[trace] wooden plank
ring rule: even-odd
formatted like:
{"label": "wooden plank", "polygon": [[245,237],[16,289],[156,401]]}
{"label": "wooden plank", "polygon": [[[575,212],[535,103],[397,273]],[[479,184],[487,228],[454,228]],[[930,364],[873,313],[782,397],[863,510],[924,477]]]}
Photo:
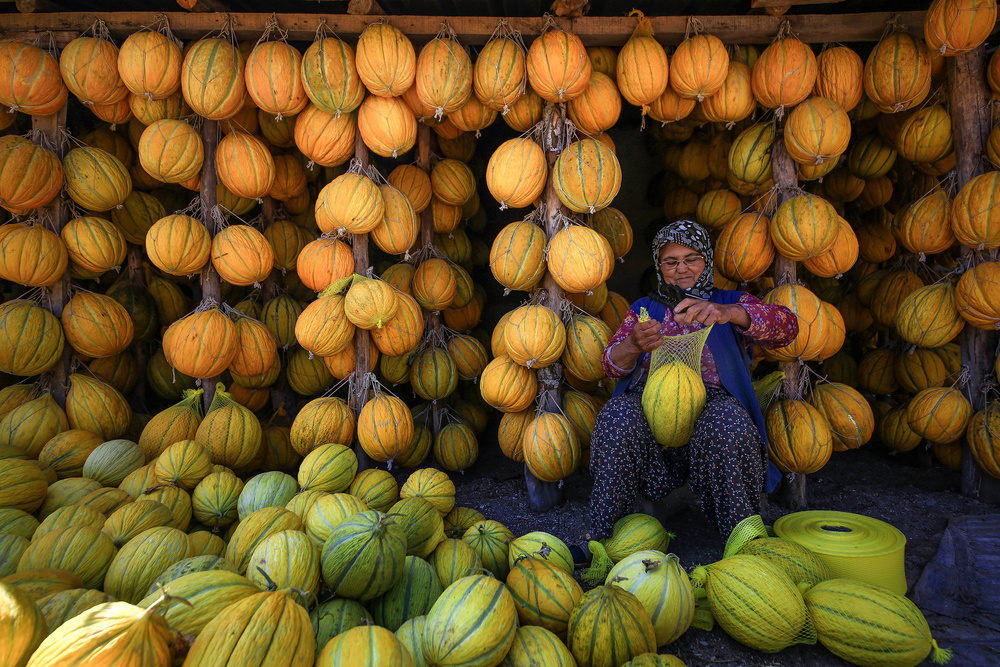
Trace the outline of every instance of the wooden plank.
{"label": "wooden plank", "polygon": [[[796,167],[785,147],[783,137],[779,134],[772,145],[771,161],[773,178],[776,190],[776,206],[793,196],[789,189],[798,185]],[[800,387],[804,370],[798,361],[780,362],[779,367],[785,374],[783,385],[783,397],[789,399],[804,400]],[[796,282],[797,274],[796,262],[778,254],[774,260],[775,286]],[[788,491],[788,500],[792,510],[800,510],[806,507],[806,474],[796,474],[790,484]]]}
{"label": "wooden plank", "polygon": [[[565,501],[565,495],[559,483],[542,481],[536,478],[525,464],[524,473],[529,504],[534,512],[546,511]],[[561,399],[559,388],[562,381],[562,365],[558,361],[536,371],[540,391],[538,410],[546,412],[561,412]],[[544,194],[546,209],[544,225],[546,236],[550,239],[559,231],[562,206],[554,186],[553,169],[558,153],[547,148],[543,142],[549,169]],[[561,134],[566,118],[566,105],[546,102],[543,114],[544,131],[553,135]],[[543,287],[545,295],[539,304],[552,309],[559,315],[564,292],[548,270],[543,279]]]}
{"label": "wooden plank", "polygon": [[[417,145],[417,164],[429,177],[431,170],[431,160],[432,144],[434,136],[430,127],[421,122],[418,126]],[[432,208],[429,204],[421,213],[420,248],[428,247],[434,244],[434,229]],[[431,419],[430,432],[435,441],[441,427],[442,418],[440,401],[431,401]],[[425,316],[425,335],[432,332],[440,332],[442,325],[442,317],[440,312],[436,311]]]}
{"label": "wooden plank", "polygon": [[[970,180],[984,171],[983,153],[991,127],[989,103],[990,97],[985,78],[985,47],[981,46],[971,52],[948,58],[948,73],[951,98],[950,102],[956,163],[957,187],[961,188]],[[967,324],[960,336],[962,366],[970,372],[969,384],[963,389],[976,411],[985,407],[985,397],[980,390],[984,380],[991,372],[996,346],[996,333],[979,329]],[[978,497],[984,479],[965,442],[963,446],[962,469],[962,494]],[[961,250],[963,261],[973,265],[985,260],[975,251],[964,246]]]}
{"label": "wooden plank", "polygon": [[[213,212],[217,204],[217,175],[215,167],[215,157],[219,139],[219,122],[203,118],[202,135],[204,150],[204,165],[201,172],[200,195],[202,208],[201,221],[212,238],[215,234],[215,223],[213,219]],[[202,301],[211,298],[221,305],[221,286],[220,277],[210,262],[202,270],[201,277]],[[201,385],[204,390],[203,399],[204,412],[207,414],[215,394],[215,388],[221,377],[217,376],[212,378],[201,378]]]}
{"label": "wooden plank", "polygon": [[[362,378],[370,372],[371,340],[369,331],[358,327],[355,332],[354,341],[356,359],[354,373],[355,382],[348,402],[356,417],[369,399],[368,384],[362,382]],[[366,275],[369,265],[368,234],[360,234],[353,237],[353,254],[355,265],[355,273]],[[359,131],[356,135],[355,150],[355,159],[359,159],[365,169],[369,164],[369,152]],[[355,452],[358,462],[358,471],[365,470],[372,465],[356,434],[355,439]]]}
{"label": "wooden plank", "polygon": [[841,2],[844,0],[752,0],[751,4],[751,8],[774,8],[806,5],[833,4]]}
{"label": "wooden plank", "polygon": [[[797,38],[810,43],[879,41],[884,31],[885,22],[897,13],[873,12],[833,15],[811,14],[784,16],[755,15],[697,16],[704,30],[728,43],[770,43],[776,35],[781,22],[787,20]],[[159,14],[152,12],[60,12],[62,13],[6,14],[0,24],[6,38],[23,38],[47,30],[58,32],[81,32],[91,27],[98,18],[104,20],[113,37],[121,39],[156,21]],[[489,40],[497,25],[498,18],[482,16],[400,16],[387,17],[389,21],[419,45],[435,37],[444,21],[448,22],[465,45],[480,45]],[[278,13],[276,18],[291,40],[312,41],[321,15],[326,19],[328,29],[347,40],[354,40],[369,24],[386,17],[371,15]],[[580,37],[585,44],[615,46],[624,44],[637,24],[633,17],[586,17],[555,19],[561,27]],[[196,39],[221,28],[228,14],[168,12],[166,16],[175,35],[183,40]],[[685,38],[688,16],[661,16],[650,18],[657,40],[667,45],[679,44]],[[236,13],[235,35],[240,40],[256,40],[263,32],[270,13]],[[508,17],[511,26],[529,40],[538,35],[546,24],[542,17]],[[899,20],[917,36],[922,36],[924,11],[898,12]]]}
{"label": "wooden plank", "polygon": [[[67,151],[65,135],[67,116],[67,104],[57,112],[47,116],[32,116],[32,129],[42,133],[47,144],[61,160]],[[46,383],[53,397],[60,406],[65,407],[73,348],[67,343],[59,360],[53,368],[46,373]],[[55,317],[61,318],[62,312],[69,300],[70,282],[70,272],[68,268],[60,280],[44,289],[44,303]],[[62,228],[69,219],[69,210],[61,194],[44,208],[51,219],[51,231],[59,234]]]}

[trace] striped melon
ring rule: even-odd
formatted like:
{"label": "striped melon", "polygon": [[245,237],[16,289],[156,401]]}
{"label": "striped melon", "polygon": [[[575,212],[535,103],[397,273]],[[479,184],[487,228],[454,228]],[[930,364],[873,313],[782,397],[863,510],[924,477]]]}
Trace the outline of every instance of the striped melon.
{"label": "striped melon", "polygon": [[814,585],[833,576],[825,562],[809,549],[793,542],[779,538],[766,537],[751,540],[736,553],[747,555],[758,556],[772,563],[785,571],[795,583],[805,582]]}
{"label": "striped melon", "polygon": [[667,555],[660,551],[644,550],[630,555],[618,562],[608,575],[607,582],[624,589],[637,597],[649,615],[653,624],[657,647],[670,644],[682,635],[690,626],[694,616],[695,604],[694,592],[687,574],[680,565],[678,557],[673,554]]}
{"label": "striped melon", "polygon": [[442,584],[445,588],[462,578],[470,575],[483,567],[478,554],[467,542],[461,539],[446,539],[437,546],[435,550],[426,560],[434,567]]}
{"label": "striped melon", "polygon": [[652,550],[666,552],[673,535],[667,531],[657,519],[649,515],[640,513],[626,515],[614,523],[612,536],[602,541],[609,557],[616,563],[628,556],[639,551]]}
{"label": "striped melon", "polygon": [[79,588],[54,593],[36,601],[36,605],[44,617],[48,628],[55,629],[70,619],[99,604],[115,601],[113,597],[98,590]]}
{"label": "striped melon", "polygon": [[317,656],[315,664],[318,667],[332,667],[342,665],[350,665],[358,667],[412,667],[414,662],[409,650],[396,637],[393,632],[383,627],[366,625],[362,625],[343,632],[330,640]]}
{"label": "striped melon", "polygon": [[502,580],[506,578],[509,571],[508,558],[508,543],[515,538],[513,533],[501,523],[491,520],[486,520],[469,527],[463,535],[463,539],[470,544],[481,560],[483,567],[489,570],[497,577]]}
{"label": "striped melon", "polygon": [[256,546],[250,556],[247,575],[250,580],[262,588],[295,589],[314,594],[318,591],[320,577],[319,554],[309,538],[300,530],[286,530],[269,535]]}
{"label": "striped melon", "polygon": [[290,591],[257,593],[231,605],[207,623],[192,646],[185,660],[188,667],[207,667],[215,665],[286,665],[290,667],[307,667],[315,661],[315,643],[306,609],[296,601]]}
{"label": "striped melon", "polygon": [[806,638],[808,614],[801,594],[785,571],[760,557],[736,554],[704,568],[698,568],[691,574],[694,584],[704,583],[712,615],[728,634],[741,643],[762,652],[774,653]]}
{"label": "striped melon", "polygon": [[44,616],[28,595],[13,585],[0,582],[0,636],[4,637],[0,645],[0,663],[13,667],[22,667],[28,662],[29,658],[45,637],[47,628]]}
{"label": "striped melon", "polygon": [[29,597],[33,602],[55,593],[84,587],[79,576],[66,570],[51,568],[40,568],[22,571],[0,578],[0,583],[15,587]]}
{"label": "striped melon", "polygon": [[927,622],[918,608],[907,598],[880,587],[852,579],[829,579],[814,586],[805,593],[806,604],[819,641],[834,654],[854,664],[869,667],[916,667],[933,651],[933,662],[944,663],[950,656],[950,651],[940,649],[932,637]]}
{"label": "striped melon", "polygon": [[[147,597],[152,596],[154,602],[161,586],[165,586],[186,575],[202,572],[219,571],[235,572],[235,565],[219,556],[209,555],[199,555],[183,559],[167,568],[153,583],[146,592]],[[140,601],[139,606],[144,606]]]}
{"label": "striped melon", "polygon": [[504,659],[503,667],[534,667],[539,664],[548,667],[577,667],[576,659],[562,640],[551,631],[539,626],[525,625],[516,630],[514,640],[509,651]]}
{"label": "striped melon", "polygon": [[551,534],[539,531],[534,531],[511,540],[508,546],[508,564],[511,569],[521,558],[534,558],[548,561],[564,571],[568,574],[572,575],[575,569],[572,555],[567,545],[560,539]]}
{"label": "striped melon", "polygon": [[426,614],[444,590],[433,566],[417,556],[406,556],[402,577],[398,583],[381,596],[371,601],[369,605],[375,623],[394,632],[408,620]]}
{"label": "striped melon", "polygon": [[372,623],[372,616],[359,602],[352,600],[339,598],[335,598],[320,604],[310,612],[310,618],[316,642],[317,655],[332,638],[357,626]]}
{"label": "striped melon", "polygon": [[268,471],[254,476],[248,480],[239,496],[237,507],[239,519],[242,520],[254,512],[267,507],[284,507],[294,496],[299,489],[296,480],[288,474],[277,471]]}
{"label": "striped melon", "polygon": [[402,527],[392,517],[373,510],[366,510],[355,515],[333,529],[323,545],[322,554],[322,573],[325,584],[338,596],[366,601],[382,595],[398,583],[402,576],[406,552],[406,536]]}
{"label": "striped melon", "polygon": [[[260,588],[241,575],[225,570],[212,570],[201,572],[192,572],[168,583],[165,588],[169,594],[187,600],[191,606],[180,604],[171,604],[164,614],[169,626],[186,636],[200,634],[206,624],[231,605],[250,596],[260,592]],[[148,608],[159,597],[159,593],[154,593],[139,601],[138,606]]]}
{"label": "striped melon", "polygon": [[12,534],[0,534],[0,578],[16,573],[19,560],[30,544],[29,540],[23,536]]}
{"label": "striped melon", "polygon": [[399,494],[398,484],[392,474],[386,471],[372,468],[362,471],[356,475],[347,492],[359,499],[368,507],[385,513],[398,500]]}
{"label": "striped melon", "polygon": [[425,468],[412,472],[400,489],[399,494],[401,498],[417,497],[425,499],[433,505],[442,516],[446,516],[453,508],[455,504],[455,486],[447,474],[442,471],[431,468]]}
{"label": "striped melon", "polygon": [[200,481],[193,491],[191,496],[193,517],[201,523],[214,528],[225,528],[238,519],[237,503],[244,486],[243,482],[229,471],[211,473]]}
{"label": "striped melon", "polygon": [[239,573],[245,573],[250,565],[250,557],[254,549],[269,536],[285,530],[298,530],[301,526],[301,521],[298,516],[282,507],[266,507],[251,514],[237,524],[230,537],[225,554],[225,558],[237,566]]}
{"label": "striped melon", "polygon": [[166,527],[155,527],[147,530],[132,539],[120,549],[108,567],[104,582],[104,591],[117,599],[135,604],[142,600],[153,581],[169,566],[189,556],[190,545],[185,534],[176,528]]}
{"label": "striped melon", "polygon": [[643,393],[642,400],[643,410],[655,438],[662,447],[678,447],[686,445],[690,439],[696,422],[705,404],[707,396],[701,377],[687,365],[679,362],[668,362],[650,374]]}
{"label": "striped melon", "polygon": [[422,498],[403,498],[393,505],[388,514],[402,527],[406,538],[406,555],[415,555],[421,558],[425,558],[431,554],[439,543],[445,539],[443,528],[443,519],[431,503]]}
{"label": "striped melon", "polygon": [[350,494],[342,493],[331,493],[318,498],[306,512],[303,521],[304,531],[312,539],[316,546],[321,548],[333,529],[350,517],[369,508],[362,500]]}
{"label": "striped melon", "polygon": [[580,667],[616,667],[639,655],[657,650],[655,632],[648,614],[640,601],[632,594],[614,585],[604,585],[587,592],[574,608],[569,620],[567,644]]}
{"label": "striped melon", "polygon": [[426,616],[423,638],[425,657],[428,664],[443,667],[498,665],[512,645],[517,624],[517,613],[513,598],[503,584],[489,576],[480,574],[461,578],[446,589],[436,601]]}
{"label": "striped melon", "polygon": [[18,563],[18,571],[25,571],[39,568],[52,568],[68,570],[79,576],[87,588],[100,588],[111,563],[117,552],[114,544],[108,536],[98,528],[91,526],[66,526],[49,532],[40,538],[34,539],[21,556]]}
{"label": "striped melon", "polygon": [[506,579],[507,587],[513,597],[519,619],[522,624],[540,626],[556,634],[564,642],[572,610],[583,595],[583,591],[579,583],[569,574],[553,563],[535,558],[523,558],[512,567]]}

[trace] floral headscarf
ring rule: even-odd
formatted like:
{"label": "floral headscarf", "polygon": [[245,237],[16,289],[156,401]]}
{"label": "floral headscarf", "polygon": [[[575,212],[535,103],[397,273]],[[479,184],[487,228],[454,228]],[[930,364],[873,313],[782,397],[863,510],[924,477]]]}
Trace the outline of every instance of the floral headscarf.
{"label": "floral headscarf", "polygon": [[[696,222],[685,220],[680,220],[669,224],[660,229],[652,242],[652,251],[657,280],[657,289],[649,296],[673,309],[683,298],[690,297],[705,300],[709,299],[714,289],[714,256],[711,238],[706,229]],[[704,257],[705,267],[694,286],[687,289],[665,283],[659,264],[661,250],[667,243],[675,243],[690,248]]]}

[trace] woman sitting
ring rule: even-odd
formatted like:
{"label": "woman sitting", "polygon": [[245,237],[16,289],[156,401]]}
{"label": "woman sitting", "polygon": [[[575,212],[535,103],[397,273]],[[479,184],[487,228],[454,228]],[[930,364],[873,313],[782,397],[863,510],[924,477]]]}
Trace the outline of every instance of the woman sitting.
{"label": "woman sitting", "polygon": [[[749,341],[771,349],[788,345],[798,333],[797,317],[784,306],[767,304],[746,292],[715,289],[712,245],[708,232],[695,222],[677,221],[662,228],[653,241],[653,257],[659,268],[657,290],[633,304],[603,354],[603,365],[608,377],[619,379],[613,396],[599,412],[591,441],[591,470],[595,478],[590,506],[591,530],[588,539],[597,540],[611,536],[614,521],[631,512],[638,493],[650,500],[660,500],[689,480],[693,492],[700,495],[703,511],[724,538],[744,518],[759,513],[759,503],[769,465],[763,419],[751,382]],[[701,373],[707,392],[707,402],[695,425],[689,445],[664,449],[656,442],[642,410],[641,399],[649,368],[650,353],[662,345],[664,336],[692,333],[714,323],[701,356]],[[638,312],[645,306],[651,318],[640,323]],[[771,490],[780,477],[775,473]]]}

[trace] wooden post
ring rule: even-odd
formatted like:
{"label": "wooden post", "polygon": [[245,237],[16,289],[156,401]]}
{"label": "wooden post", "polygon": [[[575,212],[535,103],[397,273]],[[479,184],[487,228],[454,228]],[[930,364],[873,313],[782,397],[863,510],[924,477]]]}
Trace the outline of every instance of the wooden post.
{"label": "wooden post", "polygon": [[[432,135],[431,128],[424,123],[418,124],[417,147],[418,166],[429,176],[431,169],[430,159],[432,144]],[[434,232],[432,207],[428,205],[421,214],[421,225],[420,248],[428,247],[434,245]],[[436,439],[441,427],[441,407],[438,401],[432,401],[431,406],[431,426],[430,430],[432,438]],[[432,311],[425,319],[425,334],[440,331],[442,324],[441,313]]]}
{"label": "wooden post", "polygon": [[[974,177],[983,173],[983,153],[991,127],[989,103],[990,97],[985,80],[985,47],[981,46],[970,52],[947,58],[953,136],[956,159],[957,187],[962,188]],[[971,373],[965,391],[975,411],[985,408],[985,397],[980,390],[984,380],[991,370],[996,347],[996,334],[967,324],[960,336],[962,366]],[[979,497],[983,479],[966,442],[963,445],[962,468],[962,494]],[[962,260],[972,266],[984,260],[978,251],[965,247],[961,247]]]}
{"label": "wooden post", "polygon": [[[287,370],[287,354],[282,354],[282,350],[279,350],[279,361],[282,365],[277,381],[271,386],[270,395],[272,409],[276,411],[282,404],[290,420],[298,413],[297,399],[295,394],[288,385],[286,374]],[[265,280],[261,289],[262,297],[265,301],[280,292],[282,284],[282,269],[274,268],[271,273]],[[274,199],[266,195],[263,200],[261,213],[265,229],[275,221],[277,204]]]}
{"label": "wooden post", "polygon": [[[135,387],[129,396],[129,400],[134,412],[144,411],[146,407],[146,368],[147,364],[146,341],[133,340],[130,346],[131,353],[135,361],[138,380]],[[138,246],[130,244],[127,251],[127,269],[130,283],[134,289],[145,289],[146,285],[143,267],[143,249]]]}
{"label": "wooden post", "polygon": [[[32,116],[32,128],[42,133],[48,145],[62,161],[66,151],[65,135],[67,114],[67,107],[65,104],[57,113],[47,116]],[[48,373],[51,394],[60,406],[65,408],[66,395],[72,355],[73,351],[70,345],[66,344],[60,359]],[[55,317],[60,318],[63,310],[69,300],[70,280],[70,272],[68,267],[61,279],[44,290],[46,305]],[[58,235],[69,218],[68,209],[61,194],[44,208],[51,220],[52,230]]]}
{"label": "wooden post", "polygon": [[[204,148],[204,161],[201,174],[200,195],[202,209],[201,220],[212,239],[215,235],[216,225],[213,217],[217,204],[217,176],[215,164],[216,152],[219,140],[219,122],[214,120],[203,119],[202,130],[202,137]],[[201,278],[202,297],[203,301],[211,298],[221,304],[221,290],[220,277],[210,262],[202,269]],[[220,380],[218,376],[211,378],[200,378],[201,385],[204,390],[203,399],[203,410],[207,413],[214,397],[216,384]]]}
{"label": "wooden post", "polygon": [[[778,134],[773,142],[771,155],[772,173],[776,196],[775,206],[778,206],[791,197],[790,189],[797,186],[797,173],[795,164],[786,150],[782,136]],[[804,398],[801,393],[800,386],[804,370],[798,361],[778,363],[780,370],[784,372],[783,391],[785,398],[799,400]],[[797,276],[796,262],[778,254],[774,260],[775,286],[796,282]],[[796,474],[790,485],[788,499],[792,509],[800,510],[806,507],[806,474]]]}
{"label": "wooden post", "polygon": [[[550,148],[556,138],[562,131],[566,118],[566,105],[546,102],[543,114],[543,130],[547,140],[542,140],[549,169],[544,194],[546,209],[544,228],[549,240],[559,231],[559,217],[562,212],[562,206],[554,186],[553,169],[558,153]],[[555,482],[544,482],[536,478],[525,465],[524,472],[530,508],[537,512],[547,511],[564,501],[565,496],[560,484]],[[557,362],[536,371],[540,389],[538,410],[548,412],[559,412],[561,408],[561,397],[559,391],[563,373],[561,363]],[[544,297],[540,304],[552,309],[559,315],[564,292],[547,270],[543,280]]]}
{"label": "wooden post", "polygon": [[[370,372],[370,334],[366,329],[357,328],[354,339],[356,361],[354,374],[355,382],[354,389],[349,397],[350,405],[356,417],[368,400],[368,389],[360,382],[364,375]],[[369,267],[368,240],[368,234],[353,235],[353,254],[355,265],[355,273],[365,275]],[[359,131],[356,136],[355,147],[355,158],[361,162],[363,168],[367,169],[369,162],[368,148],[364,143]],[[355,451],[357,458],[359,471],[366,469],[370,466],[369,458],[362,447],[359,440],[355,436]]]}

